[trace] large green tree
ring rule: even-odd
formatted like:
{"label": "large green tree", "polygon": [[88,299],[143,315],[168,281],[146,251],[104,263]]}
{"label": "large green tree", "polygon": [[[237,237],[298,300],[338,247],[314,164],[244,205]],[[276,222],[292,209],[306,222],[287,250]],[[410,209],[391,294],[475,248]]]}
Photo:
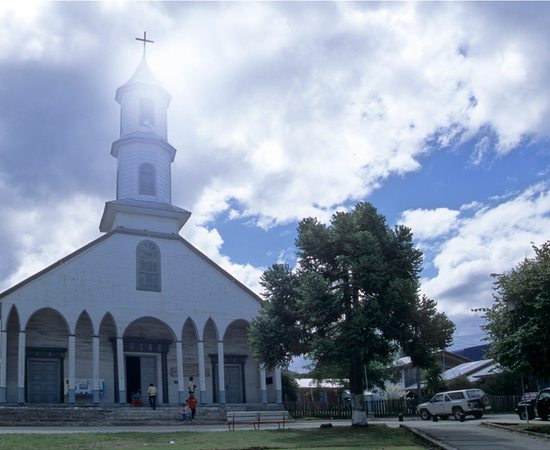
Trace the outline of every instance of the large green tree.
{"label": "large green tree", "polygon": [[550,317],[550,240],[539,247],[533,246],[535,256],[524,260],[509,272],[495,275],[494,292],[494,302],[491,308],[485,313],[486,323],[482,328],[487,332],[488,338],[493,344],[489,354],[503,367],[519,375],[531,375],[539,377],[550,377],[550,330],[548,318]]}
{"label": "large green tree", "polygon": [[300,221],[296,243],[298,258],[297,268],[293,270],[287,265],[275,264],[264,273],[261,280],[266,301],[258,318],[251,323],[250,342],[255,358],[268,367],[288,364],[293,356],[306,354],[318,371],[344,372],[348,375],[352,402],[352,425],[366,425],[366,416],[363,398],[365,368],[375,362],[386,360],[401,347],[412,352],[413,361],[425,365],[432,351],[451,342],[454,326],[443,313],[438,313],[432,300],[419,296],[419,276],[423,255],[414,247],[411,230],[403,226],[389,227],[385,219],[370,203],[360,203],[350,212],[335,213],[328,225],[312,217]]}

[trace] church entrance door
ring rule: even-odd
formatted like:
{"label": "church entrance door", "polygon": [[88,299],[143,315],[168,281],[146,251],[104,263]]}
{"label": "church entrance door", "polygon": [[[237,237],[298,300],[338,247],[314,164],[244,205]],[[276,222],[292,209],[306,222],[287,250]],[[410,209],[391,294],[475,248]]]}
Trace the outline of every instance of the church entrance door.
{"label": "church entrance door", "polygon": [[28,362],[27,379],[28,399],[29,403],[60,403],[60,361],[57,359],[29,359]]}
{"label": "church entrance door", "polygon": [[141,367],[140,376],[141,374],[141,386],[142,392],[146,393],[148,387],[150,383],[154,384],[158,389],[157,379],[157,358],[148,356],[144,357],[140,357]]}
{"label": "church entrance door", "polygon": [[224,369],[226,389],[226,403],[243,403],[242,392],[242,382],[241,365],[226,365]]}
{"label": "church entrance door", "polygon": [[126,355],[126,371],[127,393],[127,402],[131,403],[132,399],[132,394],[140,390],[145,404],[148,401],[147,394],[147,389],[150,383],[153,383],[157,387],[157,358],[149,356],[134,356]]}

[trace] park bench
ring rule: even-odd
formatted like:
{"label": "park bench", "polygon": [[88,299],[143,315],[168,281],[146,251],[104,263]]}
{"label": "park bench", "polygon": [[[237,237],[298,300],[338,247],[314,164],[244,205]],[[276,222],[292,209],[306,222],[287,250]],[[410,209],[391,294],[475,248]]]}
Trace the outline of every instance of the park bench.
{"label": "park bench", "polygon": [[254,429],[260,429],[260,424],[277,424],[279,428],[284,428],[286,423],[292,420],[288,412],[284,410],[279,411],[227,411],[227,420],[228,428],[234,430],[236,424],[244,424],[253,425]]}

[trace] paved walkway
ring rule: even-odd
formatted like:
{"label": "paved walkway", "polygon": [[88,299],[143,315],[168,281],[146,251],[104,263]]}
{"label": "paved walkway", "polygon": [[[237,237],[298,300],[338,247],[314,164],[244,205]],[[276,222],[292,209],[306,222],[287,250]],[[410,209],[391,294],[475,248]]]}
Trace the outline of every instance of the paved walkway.
{"label": "paved walkway", "polygon": [[[451,420],[447,421],[433,422],[411,422],[405,425],[415,430],[418,430],[447,445],[447,449],[467,450],[550,450],[550,441],[531,437],[527,435],[503,430],[490,428],[480,425],[483,421],[475,420],[468,420],[463,423]],[[498,417],[496,421],[502,422]],[[490,421],[486,419],[484,421]]]}

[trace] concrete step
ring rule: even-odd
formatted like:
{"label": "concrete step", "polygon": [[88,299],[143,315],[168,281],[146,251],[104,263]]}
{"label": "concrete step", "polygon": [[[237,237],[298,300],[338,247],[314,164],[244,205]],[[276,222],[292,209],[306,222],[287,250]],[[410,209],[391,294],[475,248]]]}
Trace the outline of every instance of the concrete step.
{"label": "concrete step", "polygon": [[[162,405],[153,410],[148,407],[135,408],[130,405],[90,406],[73,406],[54,404],[56,405],[22,406],[0,406],[0,426],[93,426],[116,425],[181,425],[181,417],[178,406],[172,405]],[[194,423],[198,424],[205,423],[225,423],[227,411],[265,410],[282,410],[282,405],[227,405],[223,406],[198,406]]]}

